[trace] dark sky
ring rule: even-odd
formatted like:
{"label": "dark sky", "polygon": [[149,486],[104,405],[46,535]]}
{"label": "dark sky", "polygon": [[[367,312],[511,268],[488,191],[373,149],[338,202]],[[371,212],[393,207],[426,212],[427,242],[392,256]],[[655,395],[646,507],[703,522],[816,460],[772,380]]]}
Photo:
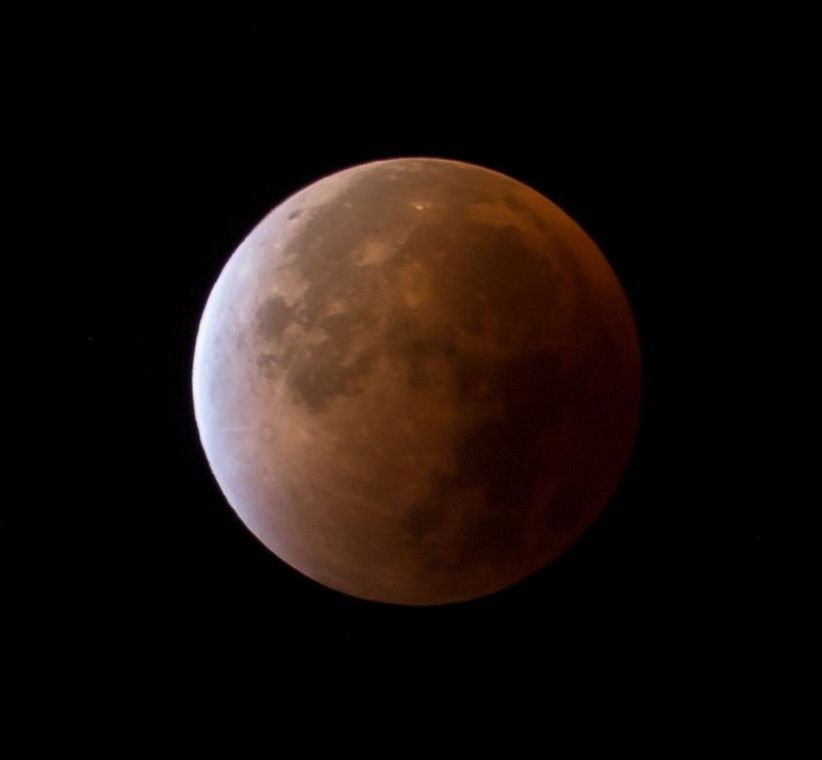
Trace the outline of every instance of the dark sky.
{"label": "dark sky", "polygon": [[[11,553],[23,646],[11,654],[12,675],[20,675],[22,718],[11,726],[12,757],[35,757],[42,742],[59,741],[66,754],[149,757],[248,756],[300,757],[321,750],[348,757],[602,757],[622,750],[657,756],[736,757],[751,745],[774,758],[815,754],[796,728],[817,712],[807,689],[820,631],[810,621],[820,592],[818,550],[810,524],[819,507],[818,441],[820,322],[818,300],[820,126],[813,114],[820,78],[817,20],[798,13],[542,13],[453,3],[445,11],[419,6],[373,10],[170,11],[18,12],[11,29],[16,46],[9,90],[16,131],[7,163],[26,243],[8,256],[28,268],[24,279],[6,282],[23,313],[37,312],[11,332],[36,354],[22,362],[22,378],[39,399],[24,421],[37,435],[37,474],[16,504],[31,528]],[[189,377],[196,328],[207,294],[228,255],[264,213],[303,185],[354,163],[404,155],[438,156],[487,165],[532,185],[570,213],[596,240],[622,281],[637,317],[645,364],[643,414],[634,456],[614,498],[597,523],[556,564],[508,591],[473,603],[415,610],[362,602],[322,588],[286,567],[251,537],[227,505],[208,470],[193,419]]]}

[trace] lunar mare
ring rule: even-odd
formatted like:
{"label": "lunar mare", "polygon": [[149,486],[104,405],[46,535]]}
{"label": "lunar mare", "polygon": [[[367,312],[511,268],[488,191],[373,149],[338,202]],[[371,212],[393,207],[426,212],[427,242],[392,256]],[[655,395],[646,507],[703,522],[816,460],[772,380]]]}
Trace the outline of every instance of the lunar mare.
{"label": "lunar mare", "polygon": [[572,219],[538,192],[497,172],[452,160],[409,158],[363,164],[324,178],[296,193],[270,212],[232,254],[208,298],[197,335],[193,372],[194,409],[201,441],[212,470],[227,500],[254,535],[282,560],[318,582],[360,598],[403,604],[435,604],[461,601],[492,593],[530,575],[558,556],[590,524],[612,494],[631,451],[639,412],[640,358],[635,327],[623,290],[599,249]]}

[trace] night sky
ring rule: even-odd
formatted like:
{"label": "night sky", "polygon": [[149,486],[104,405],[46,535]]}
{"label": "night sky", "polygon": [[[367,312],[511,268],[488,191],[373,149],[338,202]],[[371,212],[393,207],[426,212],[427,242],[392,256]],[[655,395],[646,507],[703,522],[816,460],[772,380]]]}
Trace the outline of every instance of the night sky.
{"label": "night sky", "polygon": [[[6,554],[20,612],[9,617],[23,644],[10,650],[11,691],[23,717],[9,721],[10,757],[39,757],[43,743],[57,741],[66,754],[150,757],[303,757],[318,751],[353,757],[604,757],[622,751],[665,757],[736,757],[752,748],[770,757],[814,757],[799,728],[818,713],[819,686],[811,671],[820,636],[811,614],[819,600],[819,548],[810,525],[819,508],[818,445],[820,314],[814,268],[820,253],[819,209],[818,24],[801,14],[748,15],[533,12],[455,4],[365,11],[241,10],[145,13],[112,7],[102,15],[71,10],[16,13],[11,34],[18,43],[9,91],[16,130],[7,165],[26,242],[6,255],[31,271],[5,283],[21,316],[12,333],[33,355],[15,365],[38,401],[22,413],[35,438],[35,473],[13,505],[28,527]],[[529,184],[561,206],[594,238],[621,280],[636,315],[644,359],[643,411],[635,451],[617,492],[594,526],[555,564],[507,591],[463,605],[418,609],[367,603],[323,588],[283,564],[254,539],[227,505],[208,468],[193,419],[190,376],[196,327],[211,286],[230,253],[265,213],[305,184],[357,162],[418,154],[486,165]]]}

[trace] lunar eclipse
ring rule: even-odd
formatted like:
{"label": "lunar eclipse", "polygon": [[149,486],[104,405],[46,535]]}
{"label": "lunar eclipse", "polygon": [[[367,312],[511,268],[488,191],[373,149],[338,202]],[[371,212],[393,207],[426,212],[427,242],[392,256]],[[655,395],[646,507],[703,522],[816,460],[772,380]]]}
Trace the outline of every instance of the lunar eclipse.
{"label": "lunar eclipse", "polygon": [[201,319],[194,356],[193,393],[196,420],[207,459],[225,498],[251,532],[280,559],[322,584],[357,597],[409,606],[461,602],[496,592],[539,570],[557,557],[591,524],[613,493],[632,449],[640,407],[640,354],[634,321],[623,288],[595,243],[565,212],[530,187],[491,169],[444,159],[402,158],[359,165],[324,178],[292,195],[267,215],[233,253],[213,287]]}

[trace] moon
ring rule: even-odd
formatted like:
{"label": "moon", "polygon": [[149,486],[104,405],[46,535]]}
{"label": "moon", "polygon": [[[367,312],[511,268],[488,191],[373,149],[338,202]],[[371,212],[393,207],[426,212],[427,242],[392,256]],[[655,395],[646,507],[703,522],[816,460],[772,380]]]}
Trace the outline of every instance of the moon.
{"label": "moon", "polygon": [[588,527],[612,496],[632,450],[640,407],[640,353],[635,324],[622,287],[598,247],[566,213],[530,187],[488,168],[444,159],[404,158],[361,164],[321,179],[291,196],[262,219],[229,259],[212,289],[200,321],[193,361],[194,414],[208,463],[226,499],[252,534],[288,565],[324,585],[363,599],[406,605],[434,605],[474,599],[506,588],[551,563]]}

